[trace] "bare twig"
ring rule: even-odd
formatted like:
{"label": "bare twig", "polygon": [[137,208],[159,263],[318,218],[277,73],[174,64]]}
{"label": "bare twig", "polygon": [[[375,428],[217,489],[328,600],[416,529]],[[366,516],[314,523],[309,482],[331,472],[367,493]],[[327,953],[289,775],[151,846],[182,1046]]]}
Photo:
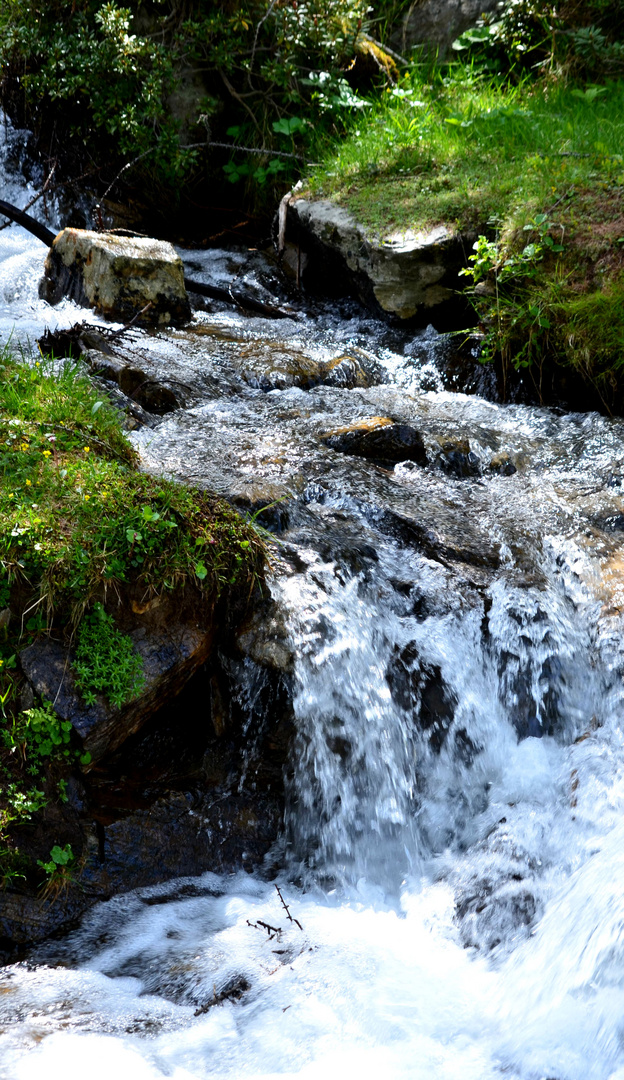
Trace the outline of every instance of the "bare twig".
{"label": "bare twig", "polygon": [[216,147],[243,152],[245,153],[302,160],[304,159],[302,155],[265,148],[248,147],[235,144],[211,140],[203,143],[194,143],[181,146],[181,149],[185,149]]}
{"label": "bare twig", "polygon": [[267,932],[269,942],[282,933],[281,928],[272,927],[271,925],[261,920],[257,920],[257,922],[253,923],[248,920],[246,920],[248,926],[255,929]]}
{"label": "bare twig", "polygon": [[251,80],[251,76],[254,64],[259,34],[261,28],[271,14],[278,0],[272,0],[264,16],[258,23],[255,30],[254,40],[251,55],[247,76],[248,84],[251,90],[253,88]]}
{"label": "bare twig", "polygon": [[139,155],[131,161],[126,163],[115,177],[102,196],[100,202],[104,200],[123,174],[126,171],[132,167],[144,158],[155,151],[156,147],[152,147]]}
{"label": "bare twig", "polygon": [[221,78],[226,88],[230,94],[247,112],[251,119],[254,126],[257,131],[261,130],[255,115],[249,105],[240,96],[229,81],[222,69],[218,69]]}
{"label": "bare twig", "polygon": [[303,929],[301,923],[290,914],[289,907],[284,899],[284,898],[278,885],[276,883],[275,886],[276,890],[282,905],[286,913],[288,920],[298,926],[301,931]]}

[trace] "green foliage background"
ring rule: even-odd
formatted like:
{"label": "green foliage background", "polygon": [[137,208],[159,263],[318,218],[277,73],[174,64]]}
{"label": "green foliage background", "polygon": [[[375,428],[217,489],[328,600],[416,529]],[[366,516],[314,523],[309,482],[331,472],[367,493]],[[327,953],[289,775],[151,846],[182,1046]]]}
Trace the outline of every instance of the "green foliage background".
{"label": "green foliage background", "polygon": [[[350,109],[357,96],[345,96],[343,75],[361,46],[368,10],[367,0],[253,0],[210,2],[203,0],[134,0],[126,5],[98,0],[5,0],[0,7],[0,67],[2,71],[0,102],[10,115],[34,129],[42,149],[51,158],[62,155],[68,142],[84,148],[82,164],[97,170],[105,163],[142,159],[138,170],[156,186],[174,189],[214,165],[214,154],[203,146],[211,139],[280,152],[279,156],[254,159],[252,169],[239,155],[235,179],[251,174],[257,186],[281,173],[291,176],[323,131],[338,130],[340,110]],[[186,98],[182,117],[174,102],[176,94]],[[327,81],[322,91],[313,79],[320,72]],[[216,167],[222,176],[223,150]],[[289,117],[297,123],[283,127]]]}

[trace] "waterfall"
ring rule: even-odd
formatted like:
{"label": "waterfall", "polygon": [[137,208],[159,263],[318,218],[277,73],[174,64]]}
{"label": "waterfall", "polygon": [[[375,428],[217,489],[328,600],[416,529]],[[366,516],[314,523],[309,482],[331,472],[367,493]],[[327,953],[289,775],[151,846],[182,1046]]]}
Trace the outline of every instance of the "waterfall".
{"label": "waterfall", "polygon": [[[354,309],[320,307],[278,327],[234,312],[201,311],[188,331],[173,331],[133,343],[192,389],[194,401],[132,434],[144,467],[248,500],[280,501],[280,530],[271,555],[270,589],[294,667],[278,666],[280,693],[291,686],[295,729],[287,771],[284,829],[263,873],[205,874],[119,895],[90,909],[79,926],[0,971],[0,1080],[30,1080],[45,1075],[187,1080],[293,1077],[314,1080],[380,1071],[394,1080],[620,1080],[624,1077],[623,998],[624,643],[622,548],[623,421],[490,402],[443,390],[442,346],[433,332],[395,331]],[[0,331],[26,343],[51,323],[76,321],[84,316],[68,301],[51,311],[36,295],[45,248],[17,228],[0,231]],[[265,393],[240,375],[239,355],[261,366],[273,352],[330,360],[348,348],[370,366],[370,386],[279,384]],[[331,450],[325,434],[381,418],[412,426],[422,438],[422,460],[395,464]],[[227,672],[252,750],[256,715],[275,705],[256,660],[235,658]],[[14,168],[24,138],[9,130],[0,166],[4,196],[24,206],[32,192]],[[453,474],[443,446],[470,441],[471,475]],[[228,252],[203,252],[194,274],[228,262]],[[503,476],[492,465],[501,450],[516,464]]]}

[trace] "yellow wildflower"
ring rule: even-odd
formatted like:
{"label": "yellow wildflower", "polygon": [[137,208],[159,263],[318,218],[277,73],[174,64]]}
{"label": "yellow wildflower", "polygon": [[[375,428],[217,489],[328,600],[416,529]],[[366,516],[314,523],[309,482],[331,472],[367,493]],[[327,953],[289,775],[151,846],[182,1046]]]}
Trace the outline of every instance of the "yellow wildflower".
{"label": "yellow wildflower", "polygon": [[83,448],[85,453],[89,453],[90,451],[90,447],[86,446]]}
{"label": "yellow wildflower", "polygon": [[42,456],[46,457],[51,456],[51,451],[47,450],[45,450],[42,452]]}
{"label": "yellow wildflower", "polygon": [[32,486],[31,483],[31,482],[28,478],[25,483],[26,483],[26,486]]}

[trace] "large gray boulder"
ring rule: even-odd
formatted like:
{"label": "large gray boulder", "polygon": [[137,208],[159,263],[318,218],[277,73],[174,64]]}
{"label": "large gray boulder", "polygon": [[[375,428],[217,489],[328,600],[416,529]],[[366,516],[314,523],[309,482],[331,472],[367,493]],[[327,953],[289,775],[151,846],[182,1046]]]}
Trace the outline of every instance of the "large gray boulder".
{"label": "large gray boulder", "polygon": [[126,236],[66,228],[56,236],[48,254],[39,288],[40,297],[54,305],[66,296],[82,306],[92,308],[105,318],[126,322],[136,318],[143,325],[181,325],[190,320],[191,311],[185,288],[182,261],[170,243],[146,237]]}
{"label": "large gray boulder", "polygon": [[474,26],[482,15],[495,13],[500,6],[499,0],[413,0],[400,25],[391,38],[391,44],[404,54],[418,46],[424,47],[425,51],[434,51],[442,56],[448,53],[454,41],[469,28]]}
{"label": "large gray boulder", "polygon": [[334,283],[340,292],[350,292],[371,308],[399,318],[419,321],[424,325],[433,322],[437,329],[445,329],[447,321],[453,322],[452,309],[458,306],[457,291],[463,281],[457,274],[465,266],[477,232],[459,234],[451,226],[440,225],[428,230],[410,230],[381,237],[372,236],[345,208],[330,201],[293,198],[288,205],[284,240],[298,247],[303,256],[299,261],[301,284],[323,292]]}

